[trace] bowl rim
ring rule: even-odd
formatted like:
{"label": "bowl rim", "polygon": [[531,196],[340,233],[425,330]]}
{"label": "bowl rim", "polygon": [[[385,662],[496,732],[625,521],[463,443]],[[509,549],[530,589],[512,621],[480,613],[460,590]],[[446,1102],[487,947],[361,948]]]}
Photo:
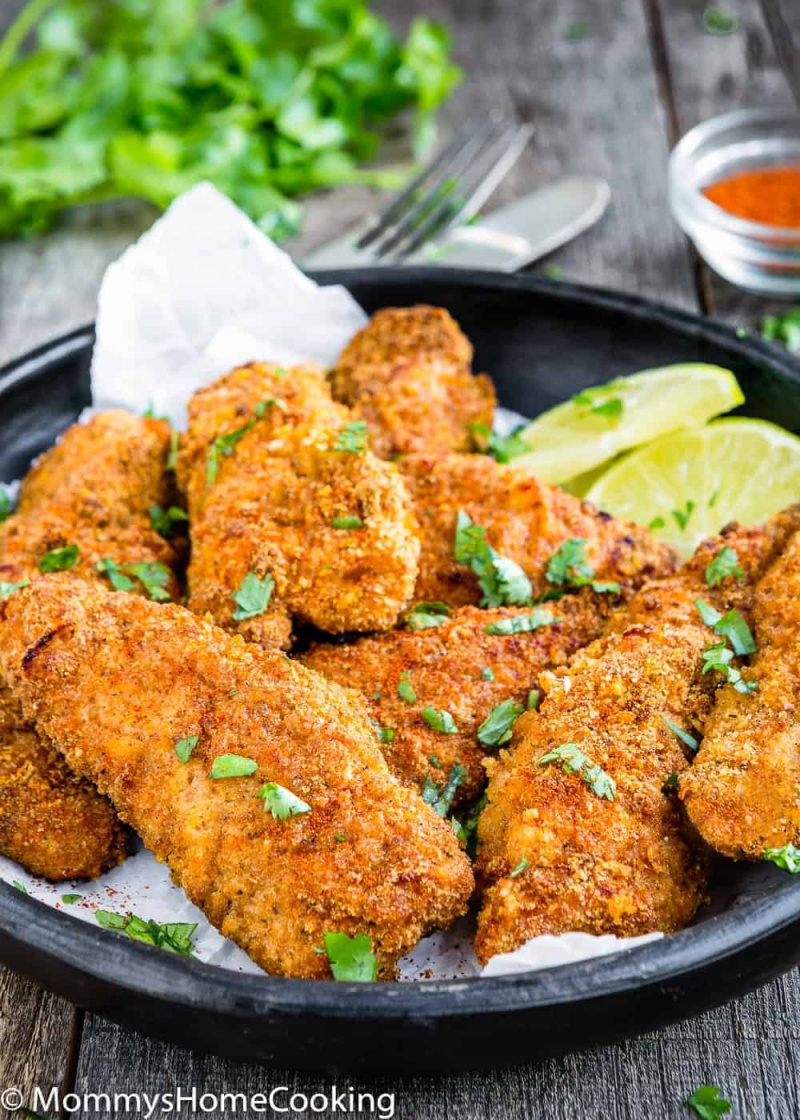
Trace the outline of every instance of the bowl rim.
{"label": "bowl rim", "polygon": [[[769,246],[777,252],[795,249],[800,250],[800,226],[788,227],[752,221],[732,214],[707,198],[695,184],[688,181],[686,170],[694,162],[696,150],[700,143],[733,127],[747,123],[768,123],[780,120],[796,122],[800,140],[800,114],[789,107],[758,107],[735,110],[709,118],[696,124],[681,137],[670,154],[668,166],[669,191],[676,216],[680,217],[682,207],[688,207],[692,216],[707,225],[739,237],[760,242],[785,239],[796,244],[787,246],[777,245]],[[725,145],[720,143],[718,151],[724,150]]]}
{"label": "bowl rim", "polygon": [[[86,979],[103,983],[119,996],[127,993],[188,1010],[218,1013],[247,1021],[255,1016],[312,1014],[333,1020],[425,1021],[577,1003],[660,985],[735,955],[800,920],[800,880],[786,884],[786,890],[750,897],[736,907],[665,938],[609,955],[540,970],[499,976],[364,985],[355,983],[287,978],[238,972],[160,952],[45,904],[0,880],[0,934]],[[663,321],[689,335],[703,336],[800,383],[800,366],[758,337],[637,295],[540,277],[423,266],[403,269],[367,268],[312,272],[318,282],[352,285],[388,282],[406,286],[412,299],[419,285],[432,281],[455,287],[545,295],[646,320]],[[5,388],[37,376],[66,358],[90,354],[95,334],[90,323],[43,344],[0,368],[0,400]]]}

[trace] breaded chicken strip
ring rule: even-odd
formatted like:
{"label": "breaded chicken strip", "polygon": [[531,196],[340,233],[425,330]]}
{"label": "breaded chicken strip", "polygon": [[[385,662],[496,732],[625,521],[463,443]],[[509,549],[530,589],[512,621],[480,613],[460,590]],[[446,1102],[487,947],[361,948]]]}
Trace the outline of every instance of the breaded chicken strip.
{"label": "breaded chicken strip", "polygon": [[[720,537],[702,544],[690,563],[676,576],[646,585],[601,639],[579,652],[563,675],[546,682],[547,695],[539,711],[522,715],[516,726],[511,748],[491,767],[487,807],[479,819],[477,876],[485,891],[476,940],[477,958],[484,963],[495,954],[514,950],[533,936],[573,931],[630,936],[657,930],[668,932],[685,927],[706,895],[707,860],[686,829],[680,805],[670,788],[688,772],[688,751],[667,721],[689,735],[706,719],[721,674],[703,672],[705,649],[719,640],[703,622],[694,601],[703,599],[723,613],[734,607],[745,610],[755,581],[774,560],[800,516],[795,509],[759,529],[743,530],[733,525]],[[723,546],[736,549],[743,579],[707,586],[705,569]]]}
{"label": "breaded chicken strip", "polygon": [[667,575],[675,570],[676,559],[672,551],[639,526],[617,520],[557,488],[482,455],[451,455],[439,456],[410,456],[397,463],[413,494],[422,540],[420,574],[415,591],[415,600],[442,601],[453,607],[478,602],[481,596],[476,576],[463,564],[453,559],[457,512],[463,511],[486,532],[486,539],[497,552],[520,565],[532,581],[536,596],[554,587],[547,579],[547,566],[555,551],[569,539],[585,541],[585,558],[598,580],[613,580],[628,588],[638,587],[648,579]]}
{"label": "breaded chicken strip", "polygon": [[2,665],[27,717],[56,742],[74,769],[97,784],[210,921],[271,974],[322,978],[330,975],[323,939],[325,932],[369,935],[383,976],[392,976],[397,959],[430,930],[448,925],[465,910],[473,884],[471,869],[448,824],[390,775],[361,699],[277,652],[261,650],[174,605],[158,606],[136,596],[115,594],[59,573],[13,594],[0,608]]}
{"label": "breaded chicken strip", "polygon": [[[161,421],[141,419],[122,411],[110,411],[69,429],[55,447],[40,457],[22,484],[18,511],[0,526],[0,581],[13,585],[40,577],[39,565],[62,549],[78,551],[69,557],[71,574],[93,581],[101,579],[95,565],[109,559],[120,565],[159,565],[162,590],[175,595],[178,589],[170,568],[175,560],[174,548],[151,529],[148,512],[153,505],[169,503],[169,485],[165,470],[169,446],[169,426]],[[89,783],[72,775],[63,759],[48,741],[36,735],[0,679],[0,851],[32,872],[51,880],[92,878],[126,858],[130,839],[107,801]],[[144,584],[130,579],[131,588],[144,594]]]}
{"label": "breaded chicken strip", "polygon": [[477,447],[475,425],[491,429],[496,398],[490,377],[471,373],[472,346],[449,314],[441,308],[421,306],[383,309],[375,314],[368,325],[353,338],[330,373],[334,397],[355,409],[366,421],[373,450],[382,458],[392,458],[402,453],[470,451]]}
{"label": "breaded chicken strip", "polygon": [[456,765],[466,770],[454,802],[476,799],[485,784],[484,755],[496,751],[506,721],[484,731],[480,742],[477,730],[501,703],[517,714],[524,709],[542,671],[562,664],[578,649],[599,636],[614,600],[587,591],[538,608],[457,609],[438,626],[420,630],[405,629],[365,638],[348,645],[318,644],[301,658],[305,664],[340,684],[358,689],[368,700],[373,720],[379,725],[384,755],[395,777],[422,790],[427,782],[442,788]]}
{"label": "breaded chicken strip", "polygon": [[796,534],[755,589],[753,612],[757,650],[746,678],[759,686],[753,695],[745,695],[726,685],[719,693],[694,764],[681,780],[680,794],[690,818],[708,844],[731,858],[763,859],[767,848],[780,848],[788,844],[800,845],[800,666],[800,534]]}
{"label": "breaded chicken strip", "polygon": [[[394,466],[379,460],[367,450],[365,429],[346,408],[332,401],[322,368],[309,364],[287,371],[271,365],[256,363],[235,370],[195,394],[189,405],[189,425],[178,461],[179,480],[188,496],[192,525],[189,607],[197,613],[210,613],[218,624],[266,647],[290,645],[293,614],[332,633],[390,628],[411,597],[416,576],[419,545],[409,496]],[[238,601],[250,584],[256,600]]]}
{"label": "breaded chicken strip", "polygon": [[0,852],[21,865],[32,874],[54,881],[94,878],[123,860],[129,852],[129,841],[109,802],[90,783],[75,777],[58,751],[26,723],[18,705],[4,685],[0,683]]}

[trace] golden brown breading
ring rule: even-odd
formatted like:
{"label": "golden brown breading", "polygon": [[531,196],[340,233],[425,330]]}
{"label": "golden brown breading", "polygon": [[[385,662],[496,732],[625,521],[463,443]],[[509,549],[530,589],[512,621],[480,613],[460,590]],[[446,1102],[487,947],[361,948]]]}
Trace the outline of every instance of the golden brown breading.
{"label": "golden brown breading", "polygon": [[[342,435],[355,418],[348,410],[332,401],[322,369],[312,363],[286,371],[272,365],[255,363],[233,371],[194,395],[189,405],[189,425],[179,457],[179,478],[188,496],[193,528],[189,607],[197,613],[209,612],[217,623],[267,647],[290,645],[292,614],[333,633],[390,628],[411,597],[416,576],[419,545],[409,496],[394,466],[376,459],[356,429]],[[237,622],[234,595],[249,572],[261,580],[271,576],[275,585],[267,611]],[[237,432],[244,433],[222,448],[214,441]],[[335,520],[356,518],[355,527],[334,527]],[[342,439],[355,450],[335,450]]]}
{"label": "golden brown breading", "polygon": [[[729,527],[720,538],[702,544],[691,562],[676,576],[646,585],[600,639],[577,654],[563,675],[545,682],[547,695],[539,711],[524,714],[516,725],[511,750],[491,765],[487,807],[479,821],[479,853],[476,873],[485,889],[475,948],[480,961],[516,948],[533,936],[572,930],[630,936],[655,930],[672,931],[687,925],[706,893],[707,861],[686,830],[678,799],[663,788],[673,772],[682,781],[689,764],[680,740],[665,724],[665,718],[689,734],[706,719],[720,675],[702,673],[703,650],[717,640],[702,622],[694,601],[701,597],[723,612],[734,606],[745,609],[755,581],[776,556],[799,517],[796,509],[753,531]],[[543,755],[571,743],[617,784],[613,801],[593,791],[581,772],[565,772],[559,762],[540,763]],[[727,581],[713,589],[706,586],[705,568],[723,544],[736,548],[745,575],[740,584]]]}
{"label": "golden brown breading", "polygon": [[[467,770],[456,796],[456,803],[477,798],[486,782],[482,759],[497,748],[479,743],[477,729],[495,707],[508,699],[523,708],[542,671],[563,664],[576,650],[599,636],[613,600],[587,590],[536,610],[537,618],[557,620],[528,633],[488,634],[486,628],[501,621],[531,617],[532,608],[458,609],[439,626],[421,631],[401,630],[361,639],[349,645],[318,644],[302,657],[302,662],[343,686],[356,688],[367,698],[374,721],[394,734],[383,746],[383,753],[396,778],[422,789],[428,778],[441,788],[456,763]],[[426,708],[449,712],[457,729],[453,734],[432,729],[422,714]],[[398,694],[402,674],[406,675],[417,698],[409,704]]]}
{"label": "golden brown breading", "polygon": [[680,793],[691,821],[709,844],[725,856],[761,860],[767,848],[780,848],[789,843],[800,846],[800,726],[797,715],[800,705],[800,534],[796,534],[754,591],[753,617],[757,650],[746,678],[759,684],[756,692],[747,696],[726,685],[719,692],[694,764],[681,781]]}
{"label": "golden brown breading", "polygon": [[482,455],[453,455],[439,456],[410,456],[397,463],[413,494],[422,540],[420,573],[415,592],[415,600],[442,601],[453,607],[480,601],[480,592],[475,574],[452,558],[458,510],[462,510],[485,529],[487,542],[500,554],[517,562],[531,579],[537,596],[549,587],[544,574],[553,552],[569,538],[586,540],[586,557],[598,580],[614,580],[631,589],[641,586],[647,579],[665,576],[675,570],[676,556],[642,527],[614,519],[557,488]]}
{"label": "golden brown breading", "polygon": [[[450,826],[389,773],[359,694],[341,688],[277,652],[264,651],[173,605],[156,605],[135,596],[111,593],[65,574],[46,577],[11,596],[0,608],[3,639],[0,661],[27,717],[56,742],[74,769],[97,784],[214,925],[272,974],[321,978],[329,975],[328,958],[319,952],[326,930],[370,935],[384,976],[392,975],[396,961],[430,930],[448,925],[465,910],[474,880]],[[272,781],[306,802],[311,811],[282,820],[268,812],[258,792]],[[248,776],[211,779],[213,760],[232,753],[256,761],[258,771]],[[185,764],[173,748],[180,739],[200,737]]]}
{"label": "golden brown breading", "polygon": [[375,314],[368,325],[350,341],[330,375],[334,397],[357,410],[367,423],[374,452],[385,459],[402,453],[469,451],[476,447],[475,424],[491,429],[496,398],[490,377],[471,374],[472,347],[450,315],[444,309],[421,305],[408,308],[386,308]]}
{"label": "golden brown breading", "polygon": [[[38,565],[47,552],[74,544],[80,549],[71,574],[92,581],[100,579],[95,564],[108,557],[119,564],[160,562],[171,568],[175,561],[174,548],[152,530],[147,513],[153,504],[167,505],[170,496],[165,467],[169,446],[169,426],[162,421],[141,419],[121,411],[110,411],[69,429],[56,446],[41,456],[22,484],[18,511],[0,526],[0,580],[11,583],[40,578]],[[37,737],[0,679],[0,851],[32,872],[52,880],[94,877],[123,860],[129,852],[129,838],[108,801],[87,782],[75,777],[48,741]],[[178,590],[174,575],[166,589],[175,595]]]}

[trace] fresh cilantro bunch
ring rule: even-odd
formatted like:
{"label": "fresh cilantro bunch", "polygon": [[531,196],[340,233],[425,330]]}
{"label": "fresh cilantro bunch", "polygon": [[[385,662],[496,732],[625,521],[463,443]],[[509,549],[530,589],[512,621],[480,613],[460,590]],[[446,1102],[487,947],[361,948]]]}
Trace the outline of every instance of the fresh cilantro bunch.
{"label": "fresh cilantro bunch", "polygon": [[[398,172],[362,168],[377,154],[383,122],[406,108],[414,109],[417,149],[431,142],[434,114],[462,76],[449,57],[450,37],[444,28],[424,18],[415,19],[405,42],[398,41],[385,22],[368,9],[367,0],[217,0],[30,0],[0,43],[0,235],[34,234],[47,228],[64,208],[87,202],[135,195],[164,209],[178,194],[202,180],[209,180],[241,206],[267,234],[280,239],[297,230],[301,208],[291,199],[304,192],[351,182],[387,185],[398,183]],[[31,30],[36,41],[28,54],[20,51]]]}

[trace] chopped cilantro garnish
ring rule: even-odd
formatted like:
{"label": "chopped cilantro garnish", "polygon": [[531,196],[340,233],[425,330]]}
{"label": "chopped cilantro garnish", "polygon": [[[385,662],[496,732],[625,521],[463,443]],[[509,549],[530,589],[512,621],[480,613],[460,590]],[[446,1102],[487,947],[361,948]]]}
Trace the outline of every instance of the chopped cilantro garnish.
{"label": "chopped cilantro garnish", "polygon": [[565,743],[546,753],[538,759],[537,765],[541,766],[557,762],[565,773],[578,773],[590,788],[598,797],[613,801],[616,794],[616,782],[600,766],[591,762],[575,743]]}
{"label": "chopped cilantro garnish", "polygon": [[719,490],[716,490],[712,495],[709,500],[707,508],[711,509],[714,508],[719,497]]}
{"label": "chopped cilantro garnish", "polygon": [[677,773],[673,771],[667,778],[662,787],[662,792],[667,795],[678,792],[679,786],[678,777]]}
{"label": "chopped cilantro garnish", "polygon": [[705,577],[707,585],[712,588],[728,577],[734,576],[738,579],[742,578],[744,573],[739,563],[736,551],[729,546],[723,546],[706,568]]}
{"label": "chopped cilantro garnish", "polygon": [[408,704],[413,704],[416,700],[416,694],[411,681],[410,670],[402,670],[397,689],[398,696]]}
{"label": "chopped cilantro garnish", "polygon": [[601,393],[609,387],[603,386],[592,389],[585,390],[575,395],[572,399],[573,403],[582,406],[587,406],[590,414],[598,415],[615,422],[619,420],[624,410],[624,402],[619,396],[603,397]]}
{"label": "chopped cilantro garnish", "polygon": [[444,710],[438,710],[430,706],[422,708],[421,715],[430,728],[436,731],[448,734],[453,734],[457,733],[458,729],[451,714]]}
{"label": "chopped cilantro garnish", "polygon": [[648,529],[653,530],[663,528],[665,527],[665,519],[661,516],[657,516],[652,518],[648,524]]}
{"label": "chopped cilantro garnish", "polygon": [[275,585],[273,577],[268,573],[261,579],[250,571],[242,580],[238,588],[232,595],[236,608],[232,616],[234,621],[240,621],[250,619],[264,613],[269,605]]}
{"label": "chopped cilantro garnish", "polygon": [[170,570],[163,562],[141,562],[125,565],[123,570],[138,579],[150,599],[156,601],[171,601],[171,596],[165,589],[173,576]]}
{"label": "chopped cilantro garnish", "polygon": [[741,23],[739,16],[718,6],[710,6],[703,12],[703,27],[707,33],[718,36],[725,36],[735,33],[740,29]]}
{"label": "chopped cilantro garnish", "polygon": [[481,669],[481,675],[485,680],[490,681],[494,681],[495,677],[494,671],[490,667],[486,666]]}
{"label": "chopped cilantro garnish", "polygon": [[444,818],[450,809],[457,790],[467,776],[467,770],[459,764],[455,763],[444,786],[440,788],[427,775],[422,794],[423,800],[432,807],[437,814]]}
{"label": "chopped cilantro garnish", "polygon": [[376,722],[374,724],[379,741],[384,744],[388,744],[394,741],[396,732],[394,728],[388,727],[384,727]]}
{"label": "chopped cilantro garnish", "polygon": [[233,453],[234,449],[244,436],[252,430],[258,420],[262,418],[268,408],[274,406],[286,412],[286,403],[278,398],[272,398],[266,401],[262,401],[257,404],[254,415],[241,427],[229,433],[216,437],[211,446],[208,454],[206,466],[206,488],[210,490],[218,478],[222,455],[229,458]]}
{"label": "chopped cilantro garnish", "polygon": [[450,614],[450,609],[445,603],[438,602],[422,602],[415,605],[406,617],[406,624],[410,630],[422,630],[436,627],[442,624]]}
{"label": "chopped cilantro garnish", "polygon": [[725,675],[727,682],[733,686],[736,691],[746,695],[756,691],[759,682],[744,680],[740,671],[731,664],[734,654],[732,650],[728,648],[723,640],[709,647],[704,651],[702,673],[706,674],[713,671],[718,671]]}
{"label": "chopped cilantro garnish", "polygon": [[257,769],[258,765],[255,760],[235,754],[225,754],[214,758],[209,776],[213,779],[221,779],[234,778],[252,775]]}
{"label": "chopped cilantro garnish", "polygon": [[158,923],[152,920],[145,920],[133,915],[123,915],[98,909],[95,913],[96,921],[104,928],[124,933],[132,939],[182,956],[193,957],[192,937],[197,928],[197,923]]}
{"label": "chopped cilantro garnish", "polygon": [[99,573],[107,575],[112,588],[117,591],[124,591],[129,592],[135,590],[135,582],[123,574],[123,570],[111,558],[104,558],[96,563],[95,568]]}
{"label": "chopped cilantro garnish", "polygon": [[282,820],[286,820],[291,816],[301,815],[311,811],[311,806],[284,787],[274,782],[269,782],[262,787],[257,796],[264,799],[264,807],[266,812],[271,812],[273,817]]}
{"label": "chopped cilantro garnish", "polygon": [[529,691],[526,706],[527,710],[538,710],[540,701],[540,691],[537,689],[533,689]]}
{"label": "chopped cilantro garnish", "polygon": [[453,828],[459,841],[463,843],[470,858],[474,858],[477,845],[477,838],[478,818],[488,802],[485,792],[479,800],[470,810],[463,822],[452,819]]}
{"label": "chopped cilantro garnish", "polygon": [[489,635],[501,635],[505,636],[536,631],[538,629],[563,621],[560,617],[556,618],[551,611],[545,608],[536,607],[530,614],[513,616],[501,619],[486,626],[485,633]]}
{"label": "chopped cilantro garnish", "polygon": [[696,600],[695,605],[705,625],[711,627],[716,635],[729,639],[735,653],[741,656],[753,653],[756,649],[756,644],[746,622],[738,610],[733,609],[722,615],[713,607],[702,600]]}
{"label": "chopped cilantro garnish", "polygon": [[510,559],[499,555],[485,540],[485,530],[472,522],[471,518],[463,511],[458,511],[453,555],[456,561],[469,567],[476,574],[483,596],[480,605],[484,607],[495,607],[503,605],[525,605],[530,602],[532,593],[530,581],[518,564]]}
{"label": "chopped cilantro garnish", "polygon": [[508,699],[494,707],[478,728],[477,737],[480,742],[486,745],[493,746],[502,745],[511,739],[513,726],[516,720],[523,712],[523,706],[512,699]]}
{"label": "chopped cilantro garnish", "polygon": [[174,750],[177,756],[182,763],[187,762],[199,740],[199,735],[195,734],[178,740],[174,745]]}
{"label": "chopped cilantro garnish", "polygon": [[800,307],[793,307],[780,314],[767,316],[763,318],[761,325],[761,334],[764,339],[772,341],[782,342],[790,352],[795,353],[800,352]]}
{"label": "chopped cilantro garnish", "polygon": [[70,905],[81,901],[83,896],[77,893],[69,893],[61,895],[61,899],[64,904]]}
{"label": "chopped cilantro garnish", "polygon": [[681,530],[685,530],[687,527],[692,514],[695,508],[695,504],[692,500],[687,500],[683,509],[677,509],[672,511],[672,515]]}
{"label": "chopped cilantro garnish", "polygon": [[800,849],[791,843],[787,843],[786,845],[780,848],[766,848],[764,852],[763,859],[773,863],[779,867],[793,874],[800,874]]}
{"label": "chopped cilantro garnish", "polygon": [[671,732],[692,751],[696,752],[699,746],[698,742],[692,735],[685,731],[662,715],[662,720]]}
{"label": "chopped cilantro garnish", "polygon": [[731,1103],[721,1096],[721,1090],[712,1086],[705,1085],[696,1089],[686,1100],[686,1105],[702,1120],[717,1120],[721,1116],[731,1111]]}
{"label": "chopped cilantro garnish", "polygon": [[585,551],[587,543],[585,539],[577,538],[570,538],[562,543],[551,557],[546,568],[546,577],[549,582],[558,586],[588,582],[594,575],[594,569],[586,562]]}
{"label": "chopped cilantro garnish", "polygon": [[431,754],[429,757],[429,761],[431,765],[438,769],[442,769],[442,764],[440,760],[436,754]]}
{"label": "chopped cilantro garnish", "polygon": [[12,880],[12,886],[24,894],[28,894],[27,888],[18,880]]}
{"label": "chopped cilantro garnish", "polygon": [[338,932],[324,932],[325,949],[334,979],[338,981],[361,982],[371,982],[377,979],[378,961],[372,950],[372,938],[363,934],[357,934],[351,939],[347,934]]}
{"label": "chopped cilantro garnish", "polygon": [[26,587],[29,583],[28,579],[24,579],[16,583],[0,580],[0,602],[8,599],[13,593]]}
{"label": "chopped cilantro garnish", "polygon": [[571,24],[567,27],[564,33],[564,39],[568,41],[578,41],[586,38],[589,33],[589,24],[583,21],[579,21]]}
{"label": "chopped cilantro garnish", "polygon": [[4,489],[0,488],[0,524],[10,516],[14,509],[14,505],[10,496]]}
{"label": "chopped cilantro garnish", "polygon": [[362,420],[357,420],[349,423],[338,433],[334,447],[334,451],[356,454],[363,454],[368,450],[366,422]]}
{"label": "chopped cilantro garnish", "polygon": [[170,447],[165,466],[166,471],[175,471],[177,464],[179,449],[179,444],[180,436],[178,430],[171,427],[170,432]]}
{"label": "chopped cilantro garnish", "polygon": [[529,861],[527,857],[523,857],[517,864],[511,872],[509,877],[513,879],[517,877],[527,869],[529,865]]}
{"label": "chopped cilantro garnish", "polygon": [[187,512],[176,506],[171,506],[164,510],[161,506],[156,504],[150,508],[149,515],[152,528],[161,536],[168,538],[174,535],[179,524],[189,521]]}
{"label": "chopped cilantro garnish", "polygon": [[77,563],[79,556],[79,547],[73,543],[65,546],[48,551],[39,561],[37,566],[40,572],[48,573],[66,570],[72,567]]}
{"label": "chopped cilantro garnish", "polygon": [[331,522],[331,526],[337,530],[356,530],[364,527],[364,522],[360,517],[353,515],[345,515],[334,517]]}
{"label": "chopped cilantro garnish", "polygon": [[472,431],[482,443],[485,453],[493,457],[497,462],[506,463],[521,455],[530,453],[531,446],[521,435],[528,425],[519,425],[508,437],[502,437],[495,434],[485,424],[474,423],[470,426]]}

